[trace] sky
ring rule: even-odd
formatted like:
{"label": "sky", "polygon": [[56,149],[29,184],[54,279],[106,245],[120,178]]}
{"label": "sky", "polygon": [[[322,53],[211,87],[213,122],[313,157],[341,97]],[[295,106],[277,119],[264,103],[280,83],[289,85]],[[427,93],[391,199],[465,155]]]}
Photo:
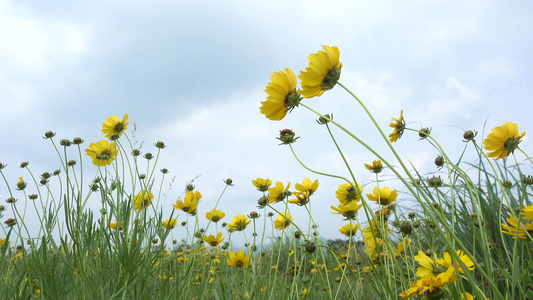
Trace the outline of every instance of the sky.
{"label": "sky", "polygon": [[[310,173],[298,163],[287,146],[279,146],[276,137],[281,129],[293,129],[300,138],[294,146],[296,154],[311,169],[347,177],[348,173],[325,128],[316,123],[317,115],[303,107],[298,107],[282,121],[270,121],[259,113],[260,102],[267,96],[263,91],[272,73],[289,67],[297,74],[308,65],[307,56],[320,50],[322,45],[338,46],[343,67],[340,81],[359,97],[388,135],[390,119],[403,112],[409,128],[429,127],[452,159],[457,159],[465,146],[462,137],[464,130],[478,130],[478,143],[494,127],[509,121],[519,124],[520,131],[529,132],[533,126],[530,116],[533,73],[533,32],[532,3],[527,1],[233,1],[19,1],[0,0],[0,141],[0,162],[9,165],[3,172],[11,185],[28,172],[17,167],[27,160],[35,175],[60,168],[58,157],[49,141],[42,138],[48,129],[56,133],[56,139],[80,137],[85,140],[84,146],[102,139],[101,126],[106,117],[130,115],[129,135],[136,125],[135,139],[143,143],[143,152],[156,152],[153,143],[163,141],[166,145],[157,166],[170,170],[162,203],[166,210],[182,195],[185,184],[192,179],[203,196],[198,212],[201,217],[214,206],[224,186],[223,180],[230,177],[234,183],[222,197],[219,208],[226,212],[226,223],[236,214],[247,214],[256,209],[259,193],[250,181],[259,177],[294,184],[308,178],[320,180],[320,187],[311,200],[314,220],[319,224],[320,234],[327,238],[343,238],[337,229],[345,223],[340,216],[330,214],[330,205],[337,205],[335,190],[342,181]],[[338,86],[318,97],[302,101],[322,113],[332,113],[335,119],[397,166],[396,161],[361,106]],[[403,160],[423,174],[440,174],[432,163],[439,152],[412,132],[407,132],[395,145]],[[368,192],[374,187],[373,177],[362,165],[377,158],[337,128],[331,129],[359,180]],[[302,207],[292,207],[296,223],[307,224],[307,217]],[[385,170],[384,183],[401,191],[402,185]],[[530,154],[533,147],[527,134],[520,146]],[[94,174],[89,158],[83,157],[87,174]],[[0,197],[8,198],[5,185],[0,185]],[[184,235],[177,227],[172,233],[178,239]],[[467,145],[467,155],[474,154],[474,147]],[[409,194],[402,193],[399,200],[409,200]],[[3,218],[12,217],[9,209]],[[88,206],[97,210],[97,202]]]}

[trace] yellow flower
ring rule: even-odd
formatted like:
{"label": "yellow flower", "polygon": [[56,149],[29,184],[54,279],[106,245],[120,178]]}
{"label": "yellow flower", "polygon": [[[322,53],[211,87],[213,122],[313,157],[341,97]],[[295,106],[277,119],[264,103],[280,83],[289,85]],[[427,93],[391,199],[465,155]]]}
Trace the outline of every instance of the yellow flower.
{"label": "yellow flower", "polygon": [[529,239],[529,237],[530,236],[533,236],[533,222],[529,223],[521,222],[519,225],[516,219],[512,214],[507,220],[509,224],[509,225],[503,223],[501,224],[504,229],[501,230],[502,233],[507,234],[513,236],[514,239],[516,236],[521,239]]}
{"label": "yellow flower", "polygon": [[419,251],[417,255],[413,258],[418,262],[420,266],[417,269],[416,275],[421,278],[423,278],[429,276],[434,276],[437,271],[435,270],[437,266],[437,262],[433,259],[427,256],[424,252],[420,251]]}
{"label": "yellow flower", "polygon": [[211,221],[216,223],[225,217],[225,213],[220,210],[212,209],[211,211],[206,213],[206,218]]}
{"label": "yellow flower", "polygon": [[332,211],[331,213],[336,214],[342,214],[346,219],[350,220],[354,220],[356,217],[358,211],[363,205],[364,204],[359,204],[355,201],[352,201],[347,203],[346,205],[341,203],[336,207],[332,205],[333,206],[330,206],[335,212]]}
{"label": "yellow flower", "polygon": [[318,180],[312,181],[308,178],[305,178],[302,183],[303,184],[298,183],[295,185],[295,189],[300,192],[308,192],[310,197],[318,188],[319,184]]}
{"label": "yellow flower", "polygon": [[128,120],[128,114],[126,113],[121,121],[119,117],[115,116],[108,117],[104,122],[102,128],[102,132],[107,138],[111,138],[111,136],[115,133],[119,135],[120,136],[127,129],[129,121]]}
{"label": "yellow flower", "polygon": [[182,201],[178,199],[176,202],[176,204],[172,204],[174,208],[174,209],[178,209],[192,215],[195,215],[199,201],[202,197],[201,193],[197,191],[193,192],[194,191],[188,191],[185,195],[184,200]]}
{"label": "yellow flower", "polygon": [[[381,237],[380,229],[382,230],[384,235],[386,236],[388,232],[388,224],[386,223],[379,224],[374,221],[376,220],[370,220],[369,224],[367,227],[363,228],[362,232],[365,239],[369,239],[375,237],[373,236],[380,237]],[[380,226],[381,228],[377,227]]]}
{"label": "yellow flower", "polygon": [[[340,203],[347,205],[349,202],[354,201],[360,201],[360,195],[363,191],[363,187],[359,184],[351,183],[347,182],[338,186],[338,188],[335,194]],[[358,189],[359,191],[356,190]]]}
{"label": "yellow flower", "polygon": [[118,229],[121,230],[123,229],[123,223],[119,226],[118,226],[118,222],[117,221],[113,221],[115,222],[112,222],[109,224],[110,228],[115,230],[117,229],[117,225],[118,227]]}
{"label": "yellow flower", "polygon": [[407,249],[410,244],[412,240],[404,237],[402,241],[398,243],[397,248],[398,253],[404,253],[406,249]]}
{"label": "yellow flower", "polygon": [[395,142],[402,136],[405,129],[405,121],[403,117],[403,111],[402,109],[401,114],[399,119],[394,118],[390,119],[393,121],[388,126],[394,128],[393,132],[389,135],[389,138],[390,142]]}
{"label": "yellow flower", "polygon": [[107,140],[102,140],[96,143],[91,143],[87,149],[85,150],[86,154],[92,158],[92,163],[97,166],[103,166],[110,165],[115,159],[118,154],[118,150],[115,143]]}
{"label": "yellow flower", "polygon": [[290,214],[291,213],[280,213],[277,218],[274,222],[274,227],[278,230],[282,230],[290,226],[293,220]]}
{"label": "yellow flower", "polygon": [[269,202],[270,204],[279,202],[284,200],[284,199],[292,194],[288,190],[290,187],[290,182],[288,183],[286,187],[285,188],[282,182],[276,182],[275,186],[271,188],[268,189],[269,197]]}
{"label": "yellow flower", "polygon": [[27,185],[23,178],[24,177],[19,177],[19,181],[16,184],[18,190],[23,190],[25,189]]}
{"label": "yellow flower", "polygon": [[286,116],[287,112],[291,112],[296,107],[297,107],[302,98],[301,97],[296,90],[297,78],[291,69],[285,67],[284,71],[275,72],[271,75],[270,80],[264,91],[268,95],[265,101],[261,102],[260,112],[265,115],[265,117],[271,120],[281,120]]}
{"label": "yellow flower", "polygon": [[288,202],[292,204],[296,204],[300,206],[306,205],[309,201],[309,197],[310,195],[308,191],[301,192],[297,191],[298,192],[292,192],[293,195],[297,197],[293,199],[290,199]]}
{"label": "yellow flower", "polygon": [[170,229],[174,228],[177,224],[177,220],[174,218],[170,218],[172,219],[167,219],[163,221],[162,222],[162,226],[166,229]]}
{"label": "yellow flower", "polygon": [[140,191],[135,197],[135,199],[134,206],[136,210],[142,210],[146,208],[151,205],[151,201],[154,197],[154,196],[151,192],[147,191]]}
{"label": "yellow flower", "polygon": [[487,153],[487,157],[494,157],[498,159],[507,157],[509,154],[513,153],[515,149],[517,149],[522,137],[524,137],[526,133],[524,132],[521,134],[519,133],[517,124],[512,122],[507,122],[500,126],[493,128],[492,131],[483,142],[485,149],[493,152]]}
{"label": "yellow flower", "polygon": [[252,221],[248,220],[247,216],[239,214],[233,218],[232,219],[231,223],[227,225],[230,232],[239,231],[243,231],[248,225],[248,224]]}
{"label": "yellow flower", "polygon": [[248,264],[250,256],[250,254],[244,255],[244,251],[241,249],[236,252],[228,252],[229,256],[227,260],[228,265],[238,268],[245,268]]}
{"label": "yellow flower", "polygon": [[306,298],[308,296],[309,292],[310,291],[306,288],[304,288],[301,294],[302,299],[303,298]]}
{"label": "yellow flower", "polygon": [[[447,252],[445,252],[442,259],[438,259],[438,262],[444,267],[449,268],[447,267],[453,266],[457,269],[462,273],[464,273],[464,271],[460,263],[455,264],[457,265],[452,264],[452,260],[450,254]],[[460,260],[464,263],[468,270],[472,271],[473,269],[474,271],[474,264],[473,262],[468,255],[464,254],[461,250],[456,250],[456,254],[458,255]]]}
{"label": "yellow flower", "polygon": [[355,234],[359,228],[359,226],[355,224],[349,223],[340,228],[339,231],[342,234],[350,237],[354,235],[356,235]]}
{"label": "yellow flower", "polygon": [[373,164],[364,164],[365,169],[366,169],[374,173],[380,173],[383,169],[383,165],[381,161],[382,160],[375,160],[371,163]]}
{"label": "yellow flower", "polygon": [[457,280],[457,276],[455,274],[456,270],[451,266],[447,271],[436,276],[431,275],[425,277],[418,280],[415,286],[399,294],[403,299],[407,299],[408,297],[420,295],[426,295],[435,294],[441,291],[443,286],[447,284],[451,283]]}
{"label": "yellow flower", "polygon": [[461,294],[461,298],[464,300],[474,300],[474,296],[467,292]]}
{"label": "yellow flower", "polygon": [[[1,250],[4,246],[6,241],[6,239],[0,239],[0,248]],[[10,241],[9,240],[8,245],[10,245]]]}
{"label": "yellow flower", "polygon": [[386,206],[390,205],[394,203],[398,195],[398,194],[397,190],[392,190],[392,191],[387,187],[380,188],[376,187],[373,190],[372,194],[367,194],[368,199],[377,203],[381,205]]}
{"label": "yellow flower", "polygon": [[342,66],[342,63],[339,61],[340,53],[339,49],[335,46],[334,47],[328,46],[322,46],[324,50],[319,51],[308,56],[309,64],[305,71],[301,71],[298,77],[301,81],[302,90],[300,92],[305,98],[309,98],[322,95],[324,91],[332,89],[339,80]]}
{"label": "yellow flower", "polygon": [[221,232],[219,232],[216,237],[212,235],[206,236],[208,235],[204,235],[203,238],[204,241],[211,246],[214,247],[218,246],[225,238],[223,237]]}
{"label": "yellow flower", "polygon": [[521,214],[524,216],[523,219],[528,220],[533,220],[533,205],[529,205],[531,206],[527,206],[522,209]]}
{"label": "yellow flower", "polygon": [[365,241],[366,245],[365,251],[370,258],[374,261],[379,258],[380,254],[382,254],[383,243],[382,239],[378,237],[374,237],[370,236],[369,238],[365,237]]}
{"label": "yellow flower", "polygon": [[253,185],[256,186],[256,187],[259,191],[264,192],[268,190],[272,184],[272,181],[269,179],[257,178],[256,180],[252,180]]}

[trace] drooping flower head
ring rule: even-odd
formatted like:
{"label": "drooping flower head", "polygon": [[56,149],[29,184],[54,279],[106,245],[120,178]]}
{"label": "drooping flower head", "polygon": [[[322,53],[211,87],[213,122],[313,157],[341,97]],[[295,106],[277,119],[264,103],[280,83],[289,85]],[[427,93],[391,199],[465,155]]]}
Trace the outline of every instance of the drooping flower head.
{"label": "drooping flower head", "polygon": [[244,215],[240,215],[240,214],[231,219],[233,220],[231,222],[231,223],[227,225],[230,232],[239,231],[243,231],[248,225],[251,221]]}
{"label": "drooping flower head", "polygon": [[92,158],[92,163],[96,166],[103,166],[110,165],[115,159],[118,154],[118,150],[115,143],[107,140],[102,140],[96,143],[91,143],[87,149],[85,150],[86,154]]}
{"label": "drooping flower head", "polygon": [[301,88],[300,94],[306,98],[310,98],[322,95],[324,91],[332,89],[339,80],[341,72],[342,64],[339,60],[340,52],[336,46],[332,47],[323,45],[323,50],[321,50],[308,56],[309,64],[305,71],[301,71],[298,77],[301,81]]}
{"label": "drooping flower head", "polygon": [[146,208],[151,205],[154,196],[151,192],[147,191],[141,191],[135,196],[134,205],[135,209],[138,210],[142,210]]}
{"label": "drooping flower head", "polygon": [[211,221],[216,223],[225,217],[225,213],[220,210],[212,209],[211,211],[206,213],[206,218]]}
{"label": "drooping flower head", "polygon": [[302,98],[296,90],[297,81],[295,75],[291,69],[285,67],[284,71],[275,72],[271,75],[270,80],[264,91],[268,95],[267,100],[261,102],[260,112],[265,115],[266,118],[277,121],[281,120],[286,116],[287,112],[291,112],[294,108],[298,106]]}
{"label": "drooping flower head", "polygon": [[277,218],[274,222],[274,227],[278,230],[282,230],[288,227],[289,227],[293,220],[290,214],[291,213],[280,213]]}
{"label": "drooping flower head", "polygon": [[167,219],[163,221],[162,222],[162,226],[166,229],[171,229],[177,226],[177,220],[174,218],[170,218],[172,219]]}
{"label": "drooping flower head", "polygon": [[403,117],[403,111],[402,109],[400,117],[398,119],[394,118],[390,119],[393,121],[388,126],[394,128],[393,131],[389,136],[390,143],[391,142],[395,142],[402,136],[405,129],[405,121]]}
{"label": "drooping flower head", "polygon": [[367,194],[368,199],[375,202],[380,205],[387,206],[393,204],[396,200],[398,194],[397,190],[392,190],[392,191],[387,187],[380,188],[376,187],[375,187],[372,193],[373,194]]}
{"label": "drooping flower head", "polygon": [[111,138],[112,135],[116,133],[120,136],[127,128],[129,123],[128,118],[128,114],[126,113],[123,118],[122,120],[117,116],[112,116],[107,118],[104,122],[102,128],[102,132],[107,138]]}
{"label": "drooping flower head", "polygon": [[363,187],[359,184],[351,183],[347,182],[338,186],[338,188],[335,194],[340,203],[347,205],[349,202],[354,201],[360,201],[360,195],[363,191]]}
{"label": "drooping flower head", "polygon": [[229,257],[226,261],[229,265],[238,268],[245,268],[248,264],[250,256],[250,253],[246,255],[244,255],[244,251],[241,249],[236,252],[230,252],[228,253]]}
{"label": "drooping flower head", "polygon": [[260,191],[263,192],[269,191],[268,190],[272,184],[272,181],[269,179],[257,178],[256,180],[252,180],[253,185]]}
{"label": "drooping flower head", "polygon": [[513,153],[515,149],[517,149],[519,144],[526,133],[524,132],[520,134],[518,130],[518,124],[511,122],[507,122],[500,126],[493,128],[492,131],[483,142],[485,149],[493,152],[487,153],[487,157],[494,157],[498,159],[504,158]]}
{"label": "drooping flower head", "polygon": [[178,199],[176,202],[176,204],[172,204],[174,208],[174,209],[178,209],[183,211],[191,215],[195,215],[199,201],[202,197],[201,193],[197,191],[187,191],[185,195],[184,200],[182,201]]}
{"label": "drooping flower head", "polygon": [[219,232],[216,237],[212,235],[206,236],[208,235],[204,235],[203,238],[204,241],[211,246],[214,247],[218,246],[224,239],[221,232]]}

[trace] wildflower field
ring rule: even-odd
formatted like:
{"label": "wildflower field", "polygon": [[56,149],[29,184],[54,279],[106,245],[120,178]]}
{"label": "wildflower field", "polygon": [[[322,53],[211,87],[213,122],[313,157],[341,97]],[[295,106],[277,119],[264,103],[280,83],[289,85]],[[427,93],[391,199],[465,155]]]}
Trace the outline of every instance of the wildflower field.
{"label": "wildflower field", "polygon": [[[330,174],[313,169],[298,157],[292,146],[299,138],[292,129],[280,130],[277,143],[289,150],[310,175],[297,183],[278,182],[273,178],[251,178],[249,183],[257,188],[257,210],[230,216],[225,214],[224,192],[234,184],[228,177],[221,185],[221,193],[214,208],[202,206],[202,188],[191,181],[171,207],[163,207],[160,203],[169,170],[157,166],[166,146],[164,142],[154,142],[153,153],[141,151],[128,134],[129,116],[110,116],[102,125],[103,140],[86,142],[80,138],[58,139],[52,130],[43,134],[57,153],[59,169],[34,175],[28,162],[19,164],[25,175],[18,178],[5,177],[4,169],[18,166],[0,162],[3,183],[0,192],[5,198],[0,214],[2,222],[0,271],[2,299],[399,299],[533,299],[533,206],[530,199],[533,161],[519,146],[525,135],[513,121],[506,121],[483,137],[474,130],[466,130],[462,136],[465,146],[462,156],[448,157],[445,141],[434,140],[430,127],[409,128],[402,110],[387,124],[379,124],[363,102],[342,83],[340,53],[337,47],[323,46],[321,50],[308,56],[309,66],[297,75],[289,68],[274,72],[265,88],[266,100],[260,102],[258,116],[275,121],[285,119],[293,109],[307,109],[328,132],[346,169],[345,174]],[[306,100],[321,101],[332,88],[344,90],[354,98],[354,108],[364,111],[388,147],[376,150],[332,117],[334,113],[323,114],[312,108]],[[331,203],[331,218],[342,218],[345,224],[338,230],[347,238],[335,241],[322,237],[312,215],[319,213],[311,210],[313,196],[325,176],[338,179],[338,189],[324,192],[339,200]],[[413,170],[393,145],[401,142],[402,135],[417,135],[422,143],[430,143],[438,154],[432,168],[442,171],[445,176],[429,176]],[[345,156],[350,151],[337,145],[333,126],[375,155],[375,160],[351,166]],[[375,181],[364,187],[357,177],[363,172],[375,173]],[[388,173],[402,188],[394,190],[379,178]],[[294,210],[306,211],[309,219],[295,221],[291,215]],[[173,230],[186,231],[185,240],[172,239]],[[232,237],[244,237],[245,245],[232,243]],[[465,152],[476,154],[473,161],[463,160]],[[88,202],[101,204],[100,210],[91,211]],[[28,220],[28,211],[36,212],[37,219]],[[83,176],[88,169],[95,175],[90,178]],[[409,196],[398,200],[399,192]],[[391,158],[400,163],[392,165]]]}

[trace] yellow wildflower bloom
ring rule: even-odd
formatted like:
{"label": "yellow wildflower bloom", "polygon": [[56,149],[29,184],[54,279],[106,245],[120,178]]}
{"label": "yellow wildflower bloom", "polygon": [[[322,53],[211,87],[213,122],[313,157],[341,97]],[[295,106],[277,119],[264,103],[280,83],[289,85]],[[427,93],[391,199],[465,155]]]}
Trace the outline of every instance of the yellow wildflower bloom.
{"label": "yellow wildflower bloom", "polygon": [[268,95],[265,101],[261,102],[260,112],[265,115],[266,118],[278,121],[283,119],[286,115],[289,112],[297,106],[302,99],[296,90],[297,81],[295,75],[291,69],[285,67],[284,71],[275,72],[271,75],[270,80],[264,91]]}
{"label": "yellow wildflower bloom", "polygon": [[[360,195],[363,191],[363,187],[359,184],[356,185],[353,181],[352,183],[347,182],[338,186],[338,188],[335,193],[336,196],[340,203],[347,205],[349,202],[354,201],[360,201]],[[356,190],[358,189],[359,191]]]}
{"label": "yellow wildflower bloom", "polygon": [[418,262],[420,266],[417,268],[416,275],[421,278],[423,278],[429,276],[435,276],[437,264],[437,261],[427,256],[424,252],[420,251],[419,251],[417,255],[413,258]]}
{"label": "yellow wildflower bloom", "polygon": [[115,143],[107,140],[102,140],[96,143],[91,143],[87,149],[85,150],[86,154],[92,158],[92,163],[96,166],[103,166],[110,165],[115,159],[118,154],[118,150]]}
{"label": "yellow wildflower bloom", "polygon": [[220,210],[212,209],[211,211],[206,213],[206,218],[211,221],[216,223],[225,217],[225,213]]}
{"label": "yellow wildflower bloom", "polygon": [[247,216],[239,214],[233,218],[232,219],[231,223],[227,225],[228,228],[230,232],[239,231],[243,231],[248,225],[248,224],[252,221],[248,220]]}
{"label": "yellow wildflower bloom", "polygon": [[257,178],[256,180],[252,180],[253,185],[260,191],[262,192],[266,192],[270,187],[272,185],[272,181],[269,179]]}
{"label": "yellow wildflower bloom", "polygon": [[347,224],[346,224],[339,229],[339,232],[344,235],[351,237],[351,236],[355,235],[355,234],[359,228],[359,225],[349,223]]}
{"label": "yellow wildflower bloom", "polygon": [[18,190],[24,190],[26,188],[27,184],[24,180],[23,177],[19,177],[19,179],[17,183],[16,184]]}
{"label": "yellow wildflower bloom", "polygon": [[518,124],[511,122],[507,122],[500,126],[493,128],[492,131],[483,142],[485,149],[493,152],[487,153],[487,157],[494,157],[497,159],[505,158],[506,157],[517,149],[519,144],[526,133],[524,132],[520,134],[518,130]]}
{"label": "yellow wildflower bloom", "polygon": [[109,224],[110,228],[116,230],[118,226],[118,229],[121,230],[123,229],[123,221],[122,223],[119,227],[118,224],[118,223],[119,222],[116,221],[112,222]]}
{"label": "yellow wildflower bloom", "polygon": [[383,169],[383,165],[381,160],[375,160],[371,163],[373,164],[364,164],[365,169],[366,169],[374,173],[380,173]]}
{"label": "yellow wildflower bloom", "polygon": [[275,186],[271,188],[268,189],[269,196],[268,196],[270,204],[279,202],[284,200],[284,199],[292,194],[288,190],[290,187],[290,182],[288,183],[286,187],[285,188],[282,182],[276,182]]}
{"label": "yellow wildflower bloom", "polygon": [[402,136],[405,129],[405,121],[403,117],[403,111],[402,109],[401,114],[399,119],[394,118],[390,119],[393,121],[388,126],[394,128],[393,132],[389,135],[389,138],[390,142],[395,142]]}
{"label": "yellow wildflower bloom", "polygon": [[387,187],[380,188],[376,187],[373,190],[372,194],[367,194],[368,199],[375,202],[380,205],[387,206],[393,204],[396,200],[398,194],[397,190],[392,190],[392,191]]}
{"label": "yellow wildflower bloom", "polygon": [[167,219],[163,221],[162,222],[162,226],[166,229],[170,229],[174,228],[177,224],[177,220],[174,218],[170,218],[172,219]]}
{"label": "yellow wildflower bloom", "polygon": [[184,199],[182,202],[179,198],[176,202],[176,204],[172,204],[174,208],[174,209],[178,209],[192,215],[195,215],[199,201],[202,197],[201,193],[197,191],[193,192],[194,191],[188,191],[185,195]]}
{"label": "yellow wildflower bloom", "polygon": [[398,243],[397,248],[398,253],[404,253],[406,249],[407,249],[410,244],[412,240],[408,238],[403,238],[403,240],[402,241]]}
{"label": "yellow wildflower bloom", "polygon": [[107,118],[104,122],[102,128],[102,132],[107,138],[111,138],[111,136],[115,133],[119,135],[120,136],[127,128],[129,123],[128,118],[128,114],[126,113],[123,118],[122,120],[117,116],[112,116]]}
{"label": "yellow wildflower bloom", "polygon": [[521,239],[529,239],[529,237],[530,236],[533,236],[533,222],[528,223],[522,222],[519,224],[515,217],[512,214],[506,221],[510,224],[508,225],[503,223],[501,224],[504,229],[501,230],[502,233],[507,234],[513,236],[513,238],[517,237]]}
{"label": "yellow wildflower bloom", "polygon": [[[445,252],[442,259],[438,259],[438,262],[443,266],[447,268],[451,266],[453,266],[457,269],[462,273],[464,273],[464,271],[460,263],[454,264],[456,265],[452,264],[452,262],[451,255],[447,252]],[[472,271],[473,269],[474,271],[474,263],[470,258],[469,256],[465,254],[460,250],[456,250],[456,254],[458,255],[460,260],[464,263],[468,270]]]}
{"label": "yellow wildflower bloom", "polygon": [[335,46],[334,47],[328,46],[322,46],[324,50],[319,51],[308,56],[309,64],[305,71],[301,71],[298,77],[301,81],[302,91],[299,93],[306,98],[309,98],[322,95],[324,91],[332,89],[339,80],[342,66],[342,63],[339,61],[340,53],[339,49]]}
{"label": "yellow wildflower bloom", "polygon": [[318,180],[312,181],[308,178],[305,178],[302,183],[303,184],[297,183],[296,182],[295,188],[297,191],[302,192],[308,192],[310,197],[318,188],[319,184]]}
{"label": "yellow wildflower bloom", "polygon": [[274,227],[278,230],[282,230],[290,226],[293,220],[290,214],[291,213],[280,213],[277,218],[274,222]]}
{"label": "yellow wildflower bloom", "polygon": [[412,296],[423,295],[427,296],[431,294],[438,293],[445,285],[453,282],[457,280],[457,276],[455,274],[456,270],[452,266],[443,273],[441,273],[436,276],[431,275],[422,278],[417,281],[416,285],[405,291],[399,294],[403,299],[407,299],[407,298]]}
{"label": "yellow wildflower bloom", "polygon": [[146,208],[151,205],[154,196],[151,192],[147,191],[140,191],[135,197],[134,206],[136,210],[142,210]]}
{"label": "yellow wildflower bloom", "polygon": [[204,241],[211,246],[214,247],[218,246],[225,238],[223,237],[221,232],[219,232],[216,237],[212,235],[206,236],[208,235],[204,235],[203,238]]}
{"label": "yellow wildflower bloom", "polygon": [[350,220],[354,220],[356,217],[358,210],[363,206],[362,202],[360,205],[357,201],[352,201],[347,203],[346,205],[341,203],[336,207],[332,205],[333,206],[329,206],[336,212],[330,212],[333,214],[339,214],[343,215],[346,219]]}
{"label": "yellow wildflower bloom", "polygon": [[244,251],[241,249],[236,252],[228,252],[229,257],[226,261],[229,265],[238,268],[245,268],[248,264],[250,256],[250,253],[246,255],[244,255]]}

